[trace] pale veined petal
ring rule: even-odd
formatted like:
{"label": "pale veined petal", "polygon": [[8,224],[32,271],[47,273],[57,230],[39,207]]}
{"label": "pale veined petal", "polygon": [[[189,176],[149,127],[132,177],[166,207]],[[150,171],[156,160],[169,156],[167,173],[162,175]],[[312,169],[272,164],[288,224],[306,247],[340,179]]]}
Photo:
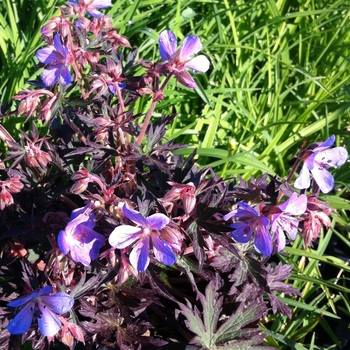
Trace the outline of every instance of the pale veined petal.
{"label": "pale veined petal", "polygon": [[310,187],[310,174],[306,164],[304,163],[301,170],[299,175],[295,181],[294,184],[295,187],[299,189],[306,189]]}
{"label": "pale veined petal", "polygon": [[54,63],[61,62],[62,58],[62,56],[57,52],[53,46],[49,46],[49,47],[41,49],[36,52],[36,55],[38,59],[41,63],[48,64]]}
{"label": "pale veined petal", "polygon": [[125,204],[124,204],[122,209],[124,214],[128,219],[141,226],[145,227],[147,224],[145,219],[140,212],[137,211],[130,208]]}
{"label": "pale veined petal", "polygon": [[314,157],[315,162],[316,162],[322,165],[327,168],[330,167],[336,167],[340,166],[344,164],[348,158],[348,154],[347,150],[343,147],[335,147],[335,148],[323,150],[316,154],[315,159]]}
{"label": "pale veined petal", "polygon": [[68,244],[66,239],[66,235],[65,231],[61,230],[58,235],[57,240],[57,241],[59,248],[64,255],[67,255],[69,252],[70,248]]}
{"label": "pale veined petal", "polygon": [[69,295],[68,294],[63,292],[60,292],[53,295],[42,296],[40,297],[41,301],[56,313],[59,314],[63,314],[67,312],[73,307],[74,303],[74,298]]}
{"label": "pale veined petal", "polygon": [[139,239],[142,233],[142,229],[139,227],[132,226],[128,225],[120,225],[122,226],[117,226],[111,233],[109,238],[109,242],[111,246],[116,248],[121,249],[125,248],[129,246],[138,239]]}
{"label": "pale veined petal", "polygon": [[53,336],[59,331],[61,327],[61,323],[57,315],[46,306],[38,303],[38,307],[41,313],[41,315],[37,317],[37,319],[40,331],[44,336]]}
{"label": "pale veined petal", "polygon": [[176,37],[174,33],[168,30],[164,30],[160,35],[158,41],[160,48],[160,55],[163,60],[170,60],[176,51],[177,45],[177,41]]}
{"label": "pale veined petal", "polygon": [[60,66],[51,66],[53,67],[48,67],[43,71],[42,75],[44,84],[49,87],[49,86],[53,86],[57,81],[59,79],[60,73]]}
{"label": "pale veined petal", "polygon": [[173,265],[176,261],[176,257],[174,253],[170,247],[167,243],[159,239],[157,236],[153,235],[152,237],[153,251],[155,256],[157,260],[164,264],[164,265],[169,266]]}
{"label": "pale veined petal", "polygon": [[106,8],[112,6],[111,0],[93,0],[92,4],[89,6],[96,8]]}
{"label": "pale veined petal", "polygon": [[279,252],[283,250],[286,244],[286,239],[283,231],[279,228],[278,228],[276,232],[277,250]]}
{"label": "pale veined petal", "polygon": [[307,206],[307,199],[306,195],[303,194],[298,197],[297,193],[295,191],[288,200],[286,200],[283,204],[276,206],[279,208],[283,211],[286,212],[290,213],[294,215],[299,215],[303,214],[306,210]]}
{"label": "pale veined petal", "polygon": [[16,316],[13,320],[10,321],[7,327],[8,330],[10,334],[23,334],[28,331],[31,325],[33,317],[34,311],[34,304],[33,302],[29,302]]}
{"label": "pale veined petal", "polygon": [[333,189],[334,183],[334,179],[331,173],[329,173],[326,169],[322,168],[318,168],[317,165],[311,172],[315,181],[323,193],[327,193],[331,191]]}
{"label": "pale veined petal", "polygon": [[149,238],[148,236],[138,242],[135,246],[130,254],[129,259],[132,266],[138,271],[145,271],[149,264]]}
{"label": "pale veined petal", "polygon": [[180,58],[181,61],[185,61],[189,59],[194,55],[199,52],[202,48],[202,44],[199,38],[200,37],[198,37],[194,35],[190,35],[185,38],[181,47],[179,50],[179,54]]}
{"label": "pale veined petal", "polygon": [[210,63],[207,57],[203,55],[200,55],[195,57],[189,61],[185,63],[185,68],[193,69],[194,70],[201,73],[205,73],[209,68],[210,67]]}
{"label": "pale veined petal", "polygon": [[155,214],[154,214],[146,218],[146,221],[149,228],[155,230],[160,230],[166,226],[168,223],[169,225],[170,220],[166,215],[159,213]]}

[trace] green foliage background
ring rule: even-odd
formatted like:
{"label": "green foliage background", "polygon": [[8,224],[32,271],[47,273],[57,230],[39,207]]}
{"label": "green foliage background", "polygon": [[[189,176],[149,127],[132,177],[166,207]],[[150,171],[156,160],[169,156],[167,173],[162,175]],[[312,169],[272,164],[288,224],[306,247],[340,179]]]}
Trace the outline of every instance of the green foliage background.
{"label": "green foliage background", "polygon": [[[245,179],[266,172],[284,177],[288,175],[296,155],[304,140],[311,142],[324,140],[331,134],[337,135],[337,144],[350,147],[350,120],[349,116],[350,98],[350,4],[349,0],[309,0],[305,1],[287,0],[239,0],[235,1],[223,0],[118,0],[108,12],[121,34],[126,35],[141,57],[159,60],[157,40],[159,33],[165,29],[171,29],[181,41],[188,34],[198,35],[203,43],[203,52],[212,62],[208,73],[194,77],[200,87],[196,91],[183,88],[172,80],[167,91],[165,100],[156,107],[155,118],[165,113],[177,113],[177,117],[169,129],[166,137],[191,146],[181,152],[187,154],[198,147],[198,163],[202,166],[212,166],[220,176],[240,175]],[[333,256],[329,248],[332,241],[341,242],[342,250],[348,254],[350,250],[348,209],[350,168],[349,163],[333,171],[336,181],[336,191],[322,198],[338,211],[333,216],[333,228],[322,235],[318,244],[305,252],[300,238],[279,257],[282,261],[295,264],[294,284],[304,295],[296,300],[282,299],[293,308],[293,320],[287,320],[279,315],[269,318],[264,324],[268,331],[267,343],[282,349],[321,349],[323,344],[318,343],[318,331],[327,332],[331,349],[339,345],[338,335],[329,325],[332,318],[350,317],[348,260]],[[40,39],[40,28],[51,16],[59,14],[55,6],[63,3],[56,0],[18,1],[3,0],[0,5],[0,99],[5,105],[16,92],[27,87],[26,82],[37,75],[35,52],[43,43]],[[15,134],[23,118],[15,117],[2,122],[9,132]],[[152,101],[146,98],[134,105],[135,113],[144,112]],[[320,266],[329,267],[333,274],[325,276]]]}

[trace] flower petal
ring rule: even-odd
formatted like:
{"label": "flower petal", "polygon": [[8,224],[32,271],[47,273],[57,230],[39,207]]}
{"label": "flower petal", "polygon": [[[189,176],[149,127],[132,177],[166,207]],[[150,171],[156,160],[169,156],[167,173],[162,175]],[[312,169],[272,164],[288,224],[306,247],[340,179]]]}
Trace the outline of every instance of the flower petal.
{"label": "flower petal", "polygon": [[332,135],[325,141],[315,148],[314,149],[313,151],[316,153],[330,147],[334,144],[335,140],[335,135]]}
{"label": "flower petal", "polygon": [[105,240],[104,236],[96,232],[83,224],[79,224],[76,228],[73,235],[71,236],[68,244],[70,244],[70,251],[71,257],[73,261],[82,263],[86,266],[90,266],[91,260],[97,259],[99,251],[104,244]]}
{"label": "flower petal", "polygon": [[272,240],[268,232],[267,227],[265,224],[259,224],[256,230],[255,235],[255,241],[254,239],[255,248],[258,252],[265,256],[270,256],[272,253]]}
{"label": "flower petal", "polygon": [[306,163],[304,163],[301,170],[299,175],[295,181],[294,184],[295,187],[299,189],[307,189],[310,185],[310,175],[309,170]]}
{"label": "flower petal", "polygon": [[56,313],[59,314],[63,314],[69,311],[73,307],[74,303],[74,298],[69,295],[68,294],[63,292],[60,292],[53,295],[46,295],[41,297],[42,302],[48,306]]}
{"label": "flower petal", "polygon": [[205,73],[209,68],[210,67],[210,63],[207,57],[203,55],[198,55],[200,56],[197,56],[186,63],[185,64],[185,68],[193,69],[194,70],[201,73]]}
{"label": "flower petal", "polygon": [[305,194],[303,194],[298,197],[297,193],[295,191],[288,200],[286,200],[283,204],[276,206],[279,208],[283,211],[294,215],[301,215],[306,211],[307,205],[307,198]]}
{"label": "flower petal", "polygon": [[88,7],[90,8],[85,11],[91,16],[97,18],[103,16],[103,15],[104,14],[99,11],[91,7]]}
{"label": "flower petal", "polygon": [[109,237],[109,242],[111,246],[116,248],[121,249],[125,248],[129,246],[138,239],[139,239],[142,233],[142,229],[138,227],[127,225],[120,225],[113,230]]}
{"label": "flower petal", "polygon": [[65,231],[61,230],[57,238],[57,242],[60,250],[64,255],[67,255],[69,252],[70,248],[68,244],[66,239],[66,235]]}
{"label": "flower petal", "polygon": [[328,149],[319,152],[314,158],[315,162],[322,164],[325,168],[332,167],[336,167],[340,166],[344,164],[348,158],[348,154],[347,150],[343,147],[334,147],[336,148]]}
{"label": "flower petal", "polygon": [[25,297],[14,300],[8,303],[7,306],[13,307],[17,307],[23,305],[34,298],[41,295],[46,294],[50,294],[52,291],[52,287],[50,286],[45,286],[45,287],[36,292],[34,292]]}
{"label": "flower petal", "polygon": [[174,33],[168,30],[164,30],[160,35],[158,41],[160,48],[160,55],[163,60],[170,60],[176,51],[177,45],[177,41],[176,37]]}
{"label": "flower petal", "polygon": [[238,242],[241,243],[247,243],[251,238],[253,233],[253,229],[250,225],[245,222],[236,222],[238,223],[231,224],[230,227],[236,230],[231,232],[232,237]]}
{"label": "flower petal", "polygon": [[190,35],[185,38],[181,47],[179,50],[179,53],[180,61],[182,61],[190,59],[193,55],[197,53],[202,49],[202,45],[201,41],[198,37],[194,35]]}
{"label": "flower petal", "polygon": [[48,87],[52,86],[56,83],[59,78],[60,74],[60,66],[53,66],[45,69],[42,74],[44,84]]}
{"label": "flower petal", "polygon": [[158,213],[150,216],[145,219],[149,228],[155,230],[160,230],[164,228],[165,226],[169,224],[170,220],[166,215],[159,213]]}
{"label": "flower petal", "polygon": [[149,236],[146,236],[146,237],[138,242],[135,246],[130,254],[129,259],[132,266],[138,271],[145,271],[149,264]]}
{"label": "flower petal", "polygon": [[176,261],[176,257],[174,253],[168,244],[157,237],[157,236],[153,235],[152,237],[153,251],[155,256],[157,260],[164,264],[164,265],[169,266],[173,265]]}
{"label": "flower petal", "polygon": [[41,315],[37,319],[40,331],[45,336],[53,336],[59,331],[61,327],[61,323],[57,315],[47,307],[45,307],[45,305],[38,304],[38,307],[41,312]]}
{"label": "flower petal", "polygon": [[10,334],[23,334],[23,333],[27,332],[31,325],[33,317],[34,311],[34,307],[33,303],[28,303],[16,316],[13,320],[10,321],[7,327],[8,330]]}
{"label": "flower petal", "polygon": [[54,37],[54,46],[57,51],[61,56],[60,60],[62,61],[62,59],[66,57],[67,53],[67,49],[66,51],[63,46],[59,35],[57,33]]}
{"label": "flower petal", "polygon": [[96,217],[95,213],[90,210],[92,207],[92,203],[90,202],[85,206],[81,208],[78,208],[72,211],[70,217],[70,219],[71,223],[74,219],[75,226],[81,223],[93,229],[94,228],[96,224],[95,217]]}
{"label": "flower petal", "polygon": [[72,79],[69,68],[65,66],[62,66],[60,70],[60,74],[59,81],[61,85],[66,86],[70,84],[72,80]]}
{"label": "flower petal", "polygon": [[41,63],[48,64],[60,62],[62,61],[62,56],[57,52],[53,46],[49,46],[49,47],[44,48],[37,51],[36,54],[36,55],[38,59]]}
{"label": "flower petal", "polygon": [[320,168],[316,166],[311,172],[315,181],[323,193],[327,193],[331,191],[333,189],[334,183],[334,179],[331,173],[330,173],[325,169],[321,167]]}
{"label": "flower petal", "polygon": [[283,231],[279,228],[278,228],[276,232],[277,250],[279,252],[283,250],[286,244],[286,239]]}
{"label": "flower petal", "polygon": [[112,6],[111,0],[93,0],[92,4],[90,6],[94,8],[106,8]]}
{"label": "flower petal", "polygon": [[140,212],[137,211],[130,208],[125,204],[124,204],[122,209],[124,214],[126,217],[127,218],[137,224],[143,227],[147,226],[146,220],[145,219]]}
{"label": "flower petal", "polygon": [[175,76],[178,82],[186,87],[191,88],[197,88],[197,86],[194,80],[190,74],[187,71],[183,70],[184,71],[176,72],[175,71]]}

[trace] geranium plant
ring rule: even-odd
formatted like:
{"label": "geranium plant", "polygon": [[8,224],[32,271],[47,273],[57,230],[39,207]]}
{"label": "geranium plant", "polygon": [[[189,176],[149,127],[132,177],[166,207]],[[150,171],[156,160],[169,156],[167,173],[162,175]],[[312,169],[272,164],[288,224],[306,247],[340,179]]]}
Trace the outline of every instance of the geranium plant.
{"label": "geranium plant", "polygon": [[[36,56],[44,69],[41,77],[31,83],[33,88],[18,92],[14,98],[20,101],[15,114],[26,116],[31,126],[31,137],[22,131],[20,140],[16,140],[0,125],[0,136],[9,151],[1,156],[0,210],[7,229],[1,236],[1,300],[6,302],[1,309],[0,350],[30,341],[33,348],[42,349],[60,341],[73,350],[79,342],[91,348],[101,345],[115,349],[185,349],[190,343],[193,349],[226,349],[269,348],[262,345],[266,335],[258,323],[262,318],[280,312],[291,318],[293,312],[278,298],[279,292],[291,296],[301,295],[300,291],[283,282],[289,277],[292,266],[276,262],[273,257],[299,234],[303,236],[306,246],[317,239],[323,226],[329,227],[330,206],[318,199],[319,193],[332,191],[334,178],[326,169],[344,164],[348,157],[345,147],[332,148],[334,137],[303,149],[285,182],[267,174],[247,182],[240,178],[221,179],[211,168],[200,169],[195,162],[195,154],[185,159],[175,153],[186,145],[165,140],[166,127],[177,116],[171,115],[151,120],[157,103],[163,100],[167,84],[172,78],[185,87],[194,89],[198,86],[190,72],[205,73],[211,66],[206,55],[194,56],[203,48],[200,38],[194,35],[187,36],[178,49],[176,35],[167,29],[159,34],[159,59],[155,62],[139,58],[126,37],[120,35],[108,17],[98,10],[111,6],[110,1],[71,1],[60,8],[61,16],[52,19],[41,29],[45,46],[37,51]],[[141,115],[134,113],[135,100],[152,98],[151,106]],[[303,159],[304,165],[292,189],[294,173]]]}

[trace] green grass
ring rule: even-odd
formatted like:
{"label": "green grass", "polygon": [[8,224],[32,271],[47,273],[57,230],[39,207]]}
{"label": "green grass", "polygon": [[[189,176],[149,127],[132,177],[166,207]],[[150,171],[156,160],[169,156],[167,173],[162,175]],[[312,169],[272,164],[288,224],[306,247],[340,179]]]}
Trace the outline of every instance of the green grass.
{"label": "green grass", "polygon": [[[181,39],[190,34],[196,34],[203,40],[203,53],[212,61],[209,73],[194,76],[200,87],[197,91],[184,88],[171,79],[164,101],[156,107],[155,117],[165,113],[177,113],[177,117],[169,128],[166,138],[191,145],[182,151],[184,155],[198,147],[198,163],[202,166],[213,166],[216,172],[224,177],[239,175],[245,178],[267,172],[283,177],[287,175],[304,140],[311,142],[325,140],[330,134],[337,134],[337,144],[350,146],[349,132],[350,120],[350,2],[342,0],[320,1],[271,0],[203,1],[140,0],[128,1],[121,0],[114,3],[110,13],[121,34],[128,36],[133,47],[139,49],[139,57],[159,60],[157,40],[159,33],[165,29],[171,29]],[[348,216],[350,167],[348,163],[334,172],[337,184],[342,185],[335,192],[322,198],[339,210],[333,216],[333,229],[324,233],[317,245],[305,252],[300,238],[278,258],[295,266],[290,282],[303,293],[303,297],[294,299],[282,298],[293,309],[293,320],[288,320],[280,315],[270,316],[265,325],[269,333],[267,343],[282,349],[321,349],[323,344],[317,344],[316,328],[327,333],[333,345],[339,342],[331,324],[334,317],[350,316],[349,266],[343,261],[326,253],[330,240],[336,237],[350,251],[350,238],[346,228],[350,227]],[[4,0],[0,5],[0,56],[2,67],[0,74],[0,92],[3,102],[8,101],[36,72],[33,56],[40,43],[39,28],[53,14],[55,1],[37,1],[35,9],[29,1],[15,2]],[[136,113],[144,112],[149,101],[145,98],[134,106]],[[335,272],[333,277],[326,276],[320,265]],[[20,11],[21,5],[27,9],[25,14]],[[31,19],[23,22],[23,16]]]}

